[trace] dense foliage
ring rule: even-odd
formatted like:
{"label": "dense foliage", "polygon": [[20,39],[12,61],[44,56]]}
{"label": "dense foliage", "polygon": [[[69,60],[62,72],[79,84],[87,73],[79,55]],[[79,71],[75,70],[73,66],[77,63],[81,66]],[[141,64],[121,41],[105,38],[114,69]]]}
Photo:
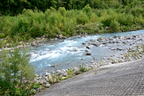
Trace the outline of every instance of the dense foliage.
{"label": "dense foliage", "polygon": [[33,9],[33,11],[36,7],[39,11],[40,10],[44,12],[51,7],[56,8],[54,9],[59,9],[61,7],[65,7],[66,10],[75,9],[81,9],[88,4],[93,8],[105,9],[110,8],[117,8],[121,6],[126,6],[126,5],[132,8],[133,7],[141,5],[139,4],[144,4],[144,1],[142,0],[1,0],[0,3],[0,13],[3,14],[15,15],[21,13],[23,9]]}
{"label": "dense foliage", "polygon": [[[1,41],[0,42],[0,47],[9,43],[13,40],[13,41],[18,40],[20,41],[25,40],[29,40],[32,38],[40,37],[44,35],[49,38],[54,38],[58,35],[61,34],[67,37],[75,35],[78,35],[87,32],[88,34],[108,32],[115,32],[126,31],[142,29],[144,25],[144,11],[143,9],[144,5],[144,1],[142,0],[34,0],[36,1],[30,0],[6,0],[2,2],[0,0],[0,12],[2,16],[0,16],[0,38],[5,38],[5,40]],[[81,9],[82,10],[77,10],[77,9]],[[14,15],[12,16],[9,15]]]}

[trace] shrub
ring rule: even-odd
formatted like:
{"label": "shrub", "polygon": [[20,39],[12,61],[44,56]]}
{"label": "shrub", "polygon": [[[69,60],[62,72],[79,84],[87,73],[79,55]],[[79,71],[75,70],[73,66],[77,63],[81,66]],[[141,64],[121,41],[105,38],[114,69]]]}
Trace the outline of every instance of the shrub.
{"label": "shrub", "polygon": [[[0,79],[0,90],[1,90],[5,93],[10,95],[13,96],[17,94],[16,91],[18,90],[16,86],[20,87],[21,89],[23,84],[24,79],[28,80],[32,79],[33,76],[34,78],[35,73],[33,72],[35,72],[34,68],[29,62],[29,58],[26,57],[26,52],[27,52],[25,48],[24,49],[22,54],[20,51],[20,49],[16,48],[15,50],[10,53],[7,51],[3,50],[2,53],[2,62],[0,64],[0,74],[2,77]],[[20,93],[23,91],[25,90],[20,90],[19,89]]]}
{"label": "shrub", "polygon": [[80,65],[79,64],[80,72],[86,72],[87,70],[84,65],[84,64]]}
{"label": "shrub", "polygon": [[4,33],[0,33],[0,38],[5,38],[6,35]]}
{"label": "shrub", "polygon": [[88,23],[89,19],[85,13],[81,12],[80,13],[79,15],[78,13],[77,20],[78,25],[79,24],[83,24],[84,25],[86,23]]}
{"label": "shrub", "polygon": [[88,3],[83,9],[84,12],[88,13],[92,11],[91,7],[90,7]]}
{"label": "shrub", "polygon": [[105,28],[106,26],[109,27],[112,20],[114,19],[112,15],[111,17],[110,14],[108,17],[103,19],[102,22]]}
{"label": "shrub", "polygon": [[139,17],[136,17],[135,21],[136,19],[136,23],[140,24],[140,25],[144,26],[144,20],[142,16],[143,15],[139,15]]}
{"label": "shrub", "polygon": [[64,7],[60,7],[58,10],[62,16],[66,16],[67,12],[65,8]]}
{"label": "shrub", "polygon": [[52,74],[51,75],[51,79],[48,75],[48,80],[50,84],[54,84],[60,82],[62,80],[58,77],[61,77],[59,76],[55,73],[54,73]]}
{"label": "shrub", "polygon": [[69,69],[67,72],[67,76],[65,77],[69,78],[72,78],[75,74],[74,73],[74,69]]}
{"label": "shrub", "polygon": [[110,28],[112,32],[116,32],[120,30],[120,23],[119,25],[118,21],[114,20],[112,22],[111,20],[110,27]]}

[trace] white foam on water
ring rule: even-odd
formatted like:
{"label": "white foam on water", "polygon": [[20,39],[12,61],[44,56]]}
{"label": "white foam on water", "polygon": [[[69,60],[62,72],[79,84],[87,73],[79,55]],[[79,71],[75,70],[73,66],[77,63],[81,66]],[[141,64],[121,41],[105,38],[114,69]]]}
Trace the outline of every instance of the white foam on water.
{"label": "white foam on water", "polygon": [[64,40],[64,42],[59,43],[59,45],[70,46],[72,46],[78,43],[78,41],[70,40]]}
{"label": "white foam on water", "polygon": [[32,54],[32,58],[31,58],[30,62],[39,61],[44,59],[47,58],[49,59],[56,58],[61,55],[59,51],[60,50],[53,50],[49,52],[47,51],[48,52],[44,55],[34,54]]}

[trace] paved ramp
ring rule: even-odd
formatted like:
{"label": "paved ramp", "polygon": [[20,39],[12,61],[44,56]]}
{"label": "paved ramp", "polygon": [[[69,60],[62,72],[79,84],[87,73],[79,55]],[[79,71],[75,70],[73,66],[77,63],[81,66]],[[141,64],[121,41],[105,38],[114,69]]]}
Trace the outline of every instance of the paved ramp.
{"label": "paved ramp", "polygon": [[97,74],[95,74],[95,70],[92,70],[88,72],[75,76],[72,78],[65,80],[60,83],[54,85],[50,88],[43,91],[36,95],[37,96],[105,96],[113,96],[118,95],[116,96],[121,96],[125,95],[126,96],[130,95],[135,96],[144,96],[144,59],[142,60],[127,63],[123,63],[111,65],[103,66],[102,67],[97,69]]}

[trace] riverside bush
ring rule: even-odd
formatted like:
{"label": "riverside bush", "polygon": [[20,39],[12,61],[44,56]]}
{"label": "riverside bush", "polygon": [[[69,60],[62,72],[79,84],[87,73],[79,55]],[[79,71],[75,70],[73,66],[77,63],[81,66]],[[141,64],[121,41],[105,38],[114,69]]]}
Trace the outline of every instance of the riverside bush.
{"label": "riverside bush", "polygon": [[118,21],[114,20],[112,22],[111,20],[110,27],[110,28],[112,32],[116,32],[120,30],[120,23],[119,25]]}
{"label": "riverside bush", "polygon": [[0,38],[4,38],[5,36],[5,34],[4,33],[0,33]]}
{"label": "riverside bush", "polygon": [[11,53],[8,51],[3,50],[2,53],[2,62],[0,64],[0,92],[3,92],[0,95],[16,96],[17,95],[26,95],[28,90],[29,90],[29,89],[25,87],[24,82],[24,80],[28,80],[33,79],[31,78],[35,76],[35,71],[33,65],[32,67],[30,63],[29,62],[29,58],[26,57],[26,52],[27,52],[25,48],[24,49],[22,54],[20,51],[21,50],[17,48],[15,49]]}
{"label": "riverside bush", "polygon": [[[9,39],[6,38],[6,43],[7,43],[13,40],[13,41],[17,40],[14,38],[19,38],[19,40],[28,40],[32,38],[40,37],[44,35],[49,38],[55,38],[57,34],[61,34],[65,36],[71,36],[76,35],[80,33],[85,33],[85,31],[89,31],[86,33],[92,33],[92,34],[96,33],[107,32],[112,32],[121,30],[122,31],[135,30],[143,28],[144,24],[143,12],[142,7],[136,7],[128,9],[131,12],[127,12],[126,8],[120,7],[117,9],[110,8],[108,9],[93,9],[88,5],[81,10],[67,10],[63,7],[59,7],[59,9],[57,10],[53,8],[48,9],[44,12],[41,11],[36,9],[34,10],[27,9],[23,10],[23,13],[16,16],[4,16],[0,17],[0,33],[4,33],[6,35],[1,37],[9,37]],[[112,21],[114,25],[114,20],[118,22],[117,27],[118,29],[112,28]],[[90,25],[94,23],[96,25],[89,26],[86,28],[87,25]],[[136,10],[138,10],[138,15],[135,14]],[[79,26],[84,25],[84,28],[83,28]]]}
{"label": "riverside bush", "polygon": [[78,25],[79,24],[83,24],[83,25],[87,23],[88,23],[89,19],[85,13],[81,12],[80,13],[79,15],[78,13],[77,20]]}

